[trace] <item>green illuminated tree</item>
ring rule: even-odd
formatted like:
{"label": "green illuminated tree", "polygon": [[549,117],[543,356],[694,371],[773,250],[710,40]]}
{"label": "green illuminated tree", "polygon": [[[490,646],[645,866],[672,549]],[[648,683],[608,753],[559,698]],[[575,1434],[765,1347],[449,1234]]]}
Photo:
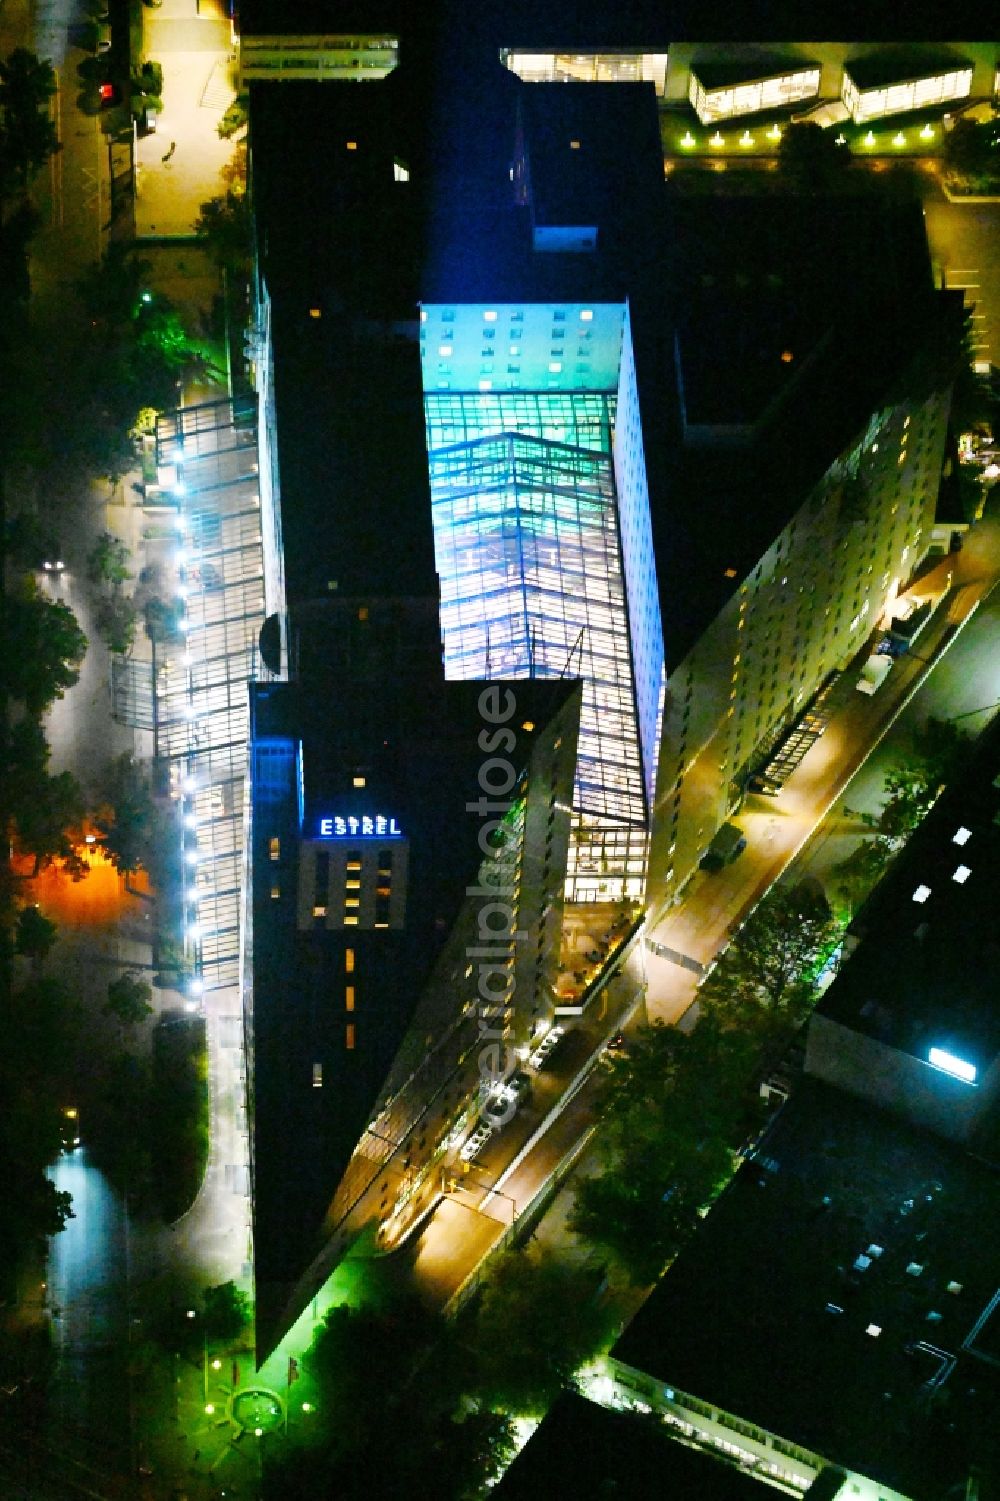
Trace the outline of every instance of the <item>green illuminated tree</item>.
{"label": "green illuminated tree", "polygon": [[204,1311],[203,1326],[209,1338],[225,1341],[234,1341],[246,1330],[250,1317],[250,1300],[248,1294],[237,1287],[234,1281],[230,1280],[222,1284],[205,1289],[202,1298]]}

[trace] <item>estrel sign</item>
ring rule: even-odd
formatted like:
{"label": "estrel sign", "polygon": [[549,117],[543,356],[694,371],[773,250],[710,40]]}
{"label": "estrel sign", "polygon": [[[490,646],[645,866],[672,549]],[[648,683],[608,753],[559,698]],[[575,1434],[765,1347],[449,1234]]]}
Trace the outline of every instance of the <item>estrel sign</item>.
{"label": "estrel sign", "polygon": [[402,838],[402,832],[399,828],[396,819],[377,814],[357,816],[336,816],[320,818],[318,822],[320,838]]}

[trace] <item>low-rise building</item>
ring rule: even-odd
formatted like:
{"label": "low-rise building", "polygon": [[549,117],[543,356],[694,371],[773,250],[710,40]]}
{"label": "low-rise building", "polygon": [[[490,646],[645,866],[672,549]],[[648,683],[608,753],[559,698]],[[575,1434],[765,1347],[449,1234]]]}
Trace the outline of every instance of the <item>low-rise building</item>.
{"label": "low-rise building", "polygon": [[825,1494],[876,1501],[931,1501],[964,1493],[968,1477],[996,1473],[995,1408],[1000,1389],[991,1349],[1000,1266],[1000,1247],[984,1229],[1000,1210],[996,1174],[960,1150],[819,1081],[806,1080],[610,1352],[607,1399],[648,1406],[677,1435],[708,1450],[720,1449],[750,1472],[806,1496],[826,1469],[843,1472],[840,1485]]}

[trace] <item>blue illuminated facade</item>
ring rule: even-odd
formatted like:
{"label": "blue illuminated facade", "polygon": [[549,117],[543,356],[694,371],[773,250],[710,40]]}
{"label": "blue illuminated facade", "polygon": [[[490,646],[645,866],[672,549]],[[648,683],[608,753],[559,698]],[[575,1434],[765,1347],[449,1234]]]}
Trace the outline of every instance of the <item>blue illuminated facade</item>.
{"label": "blue illuminated facade", "polygon": [[635,373],[627,306],[606,304],[424,306],[421,326],[428,455],[446,673],[450,678],[579,677],[584,685],[567,893],[572,901],[638,900],[642,896],[664,685],[663,645]]}

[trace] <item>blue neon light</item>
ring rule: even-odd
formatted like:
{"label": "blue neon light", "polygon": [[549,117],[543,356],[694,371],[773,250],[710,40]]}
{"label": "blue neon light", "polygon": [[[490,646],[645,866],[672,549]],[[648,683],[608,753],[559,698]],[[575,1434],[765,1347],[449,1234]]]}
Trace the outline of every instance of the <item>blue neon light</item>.
{"label": "blue neon light", "polygon": [[318,837],[338,839],[343,838],[402,838],[403,836],[396,819],[379,814],[358,816],[335,816],[320,818],[318,822]]}

